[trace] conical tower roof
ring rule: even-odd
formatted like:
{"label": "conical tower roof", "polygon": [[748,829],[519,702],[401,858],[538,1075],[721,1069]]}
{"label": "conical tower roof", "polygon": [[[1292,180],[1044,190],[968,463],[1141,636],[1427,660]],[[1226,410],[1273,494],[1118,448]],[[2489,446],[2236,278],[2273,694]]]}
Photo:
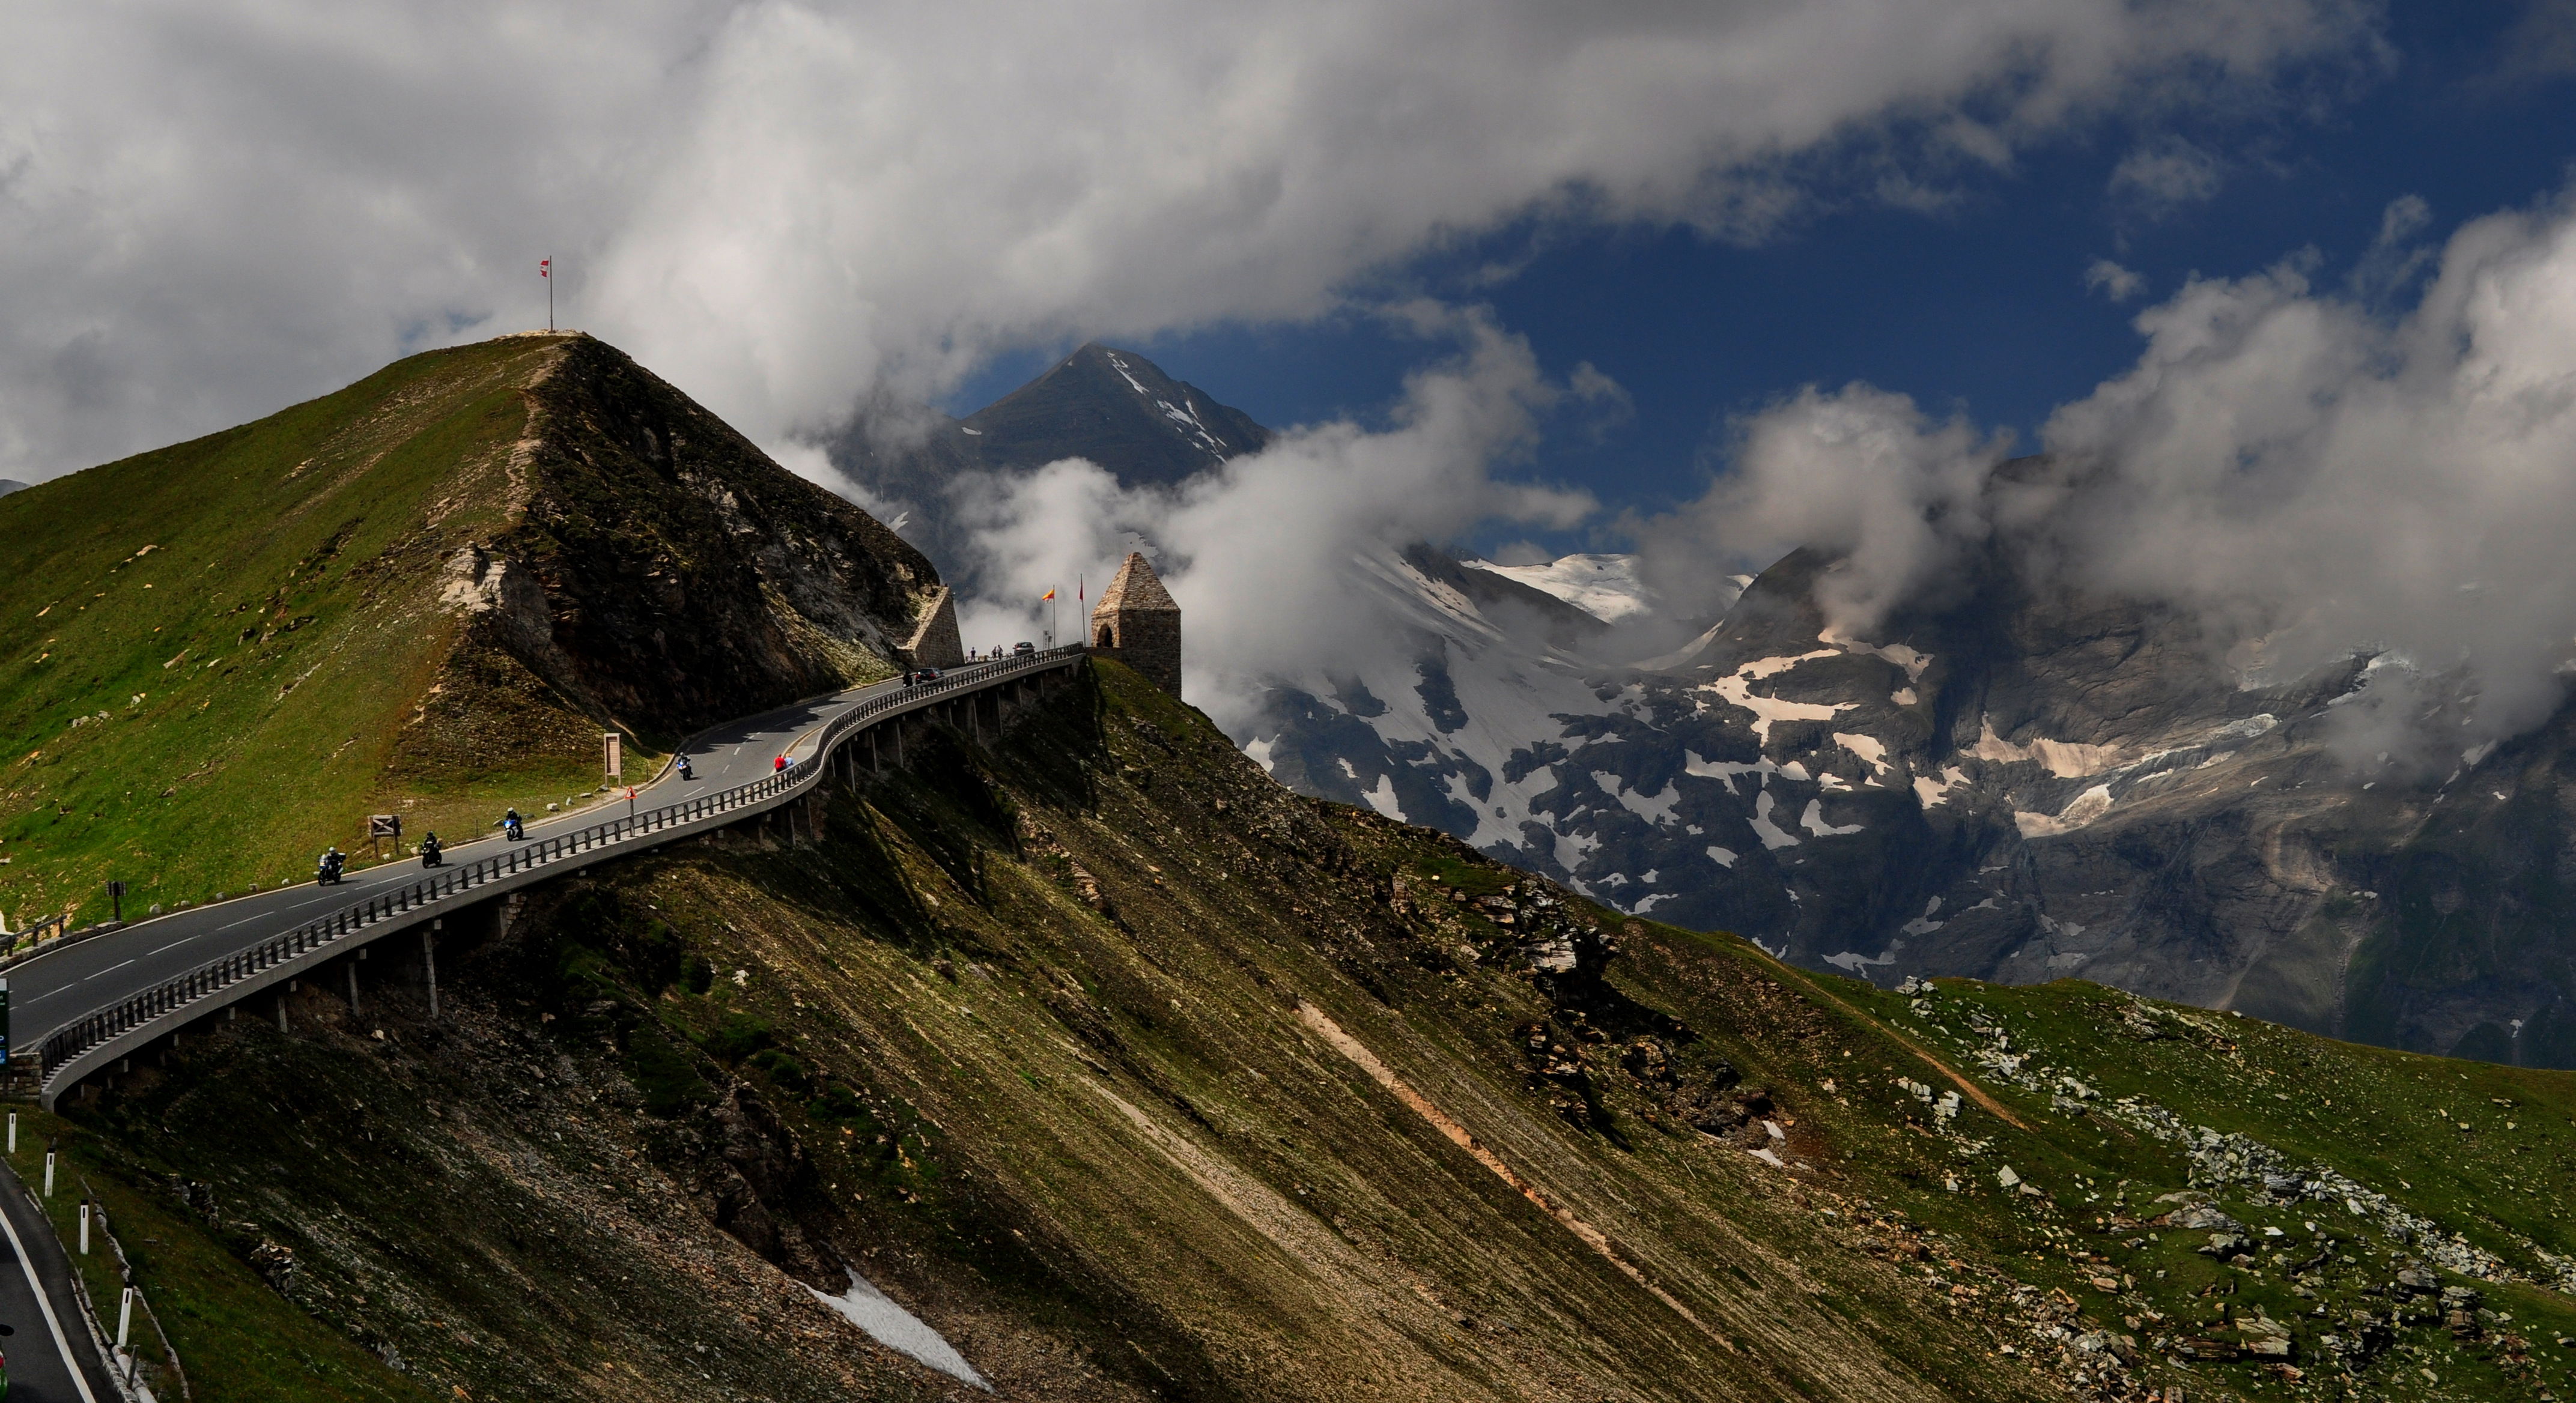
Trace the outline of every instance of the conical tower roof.
{"label": "conical tower roof", "polygon": [[1131,552],[1102,594],[1092,612],[1094,617],[1123,612],[1179,612],[1179,607],[1164,587],[1142,554]]}

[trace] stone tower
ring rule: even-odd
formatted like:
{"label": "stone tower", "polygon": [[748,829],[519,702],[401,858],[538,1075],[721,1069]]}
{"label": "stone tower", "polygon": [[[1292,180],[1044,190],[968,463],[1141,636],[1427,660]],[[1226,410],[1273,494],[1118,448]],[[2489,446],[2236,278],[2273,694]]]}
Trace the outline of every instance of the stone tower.
{"label": "stone tower", "polygon": [[1090,642],[1096,651],[1120,661],[1177,698],[1182,688],[1180,610],[1141,553],[1131,553],[1100,597],[1090,616]]}

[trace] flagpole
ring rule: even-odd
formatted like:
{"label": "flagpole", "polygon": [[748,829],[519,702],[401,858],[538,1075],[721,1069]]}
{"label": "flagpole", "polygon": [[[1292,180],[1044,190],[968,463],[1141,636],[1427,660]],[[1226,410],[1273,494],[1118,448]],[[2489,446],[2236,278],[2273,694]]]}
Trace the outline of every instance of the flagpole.
{"label": "flagpole", "polygon": [[550,256],[545,262],[546,280],[548,284],[548,308],[549,322],[548,329],[551,334],[556,329],[554,303],[551,275],[551,261]]}

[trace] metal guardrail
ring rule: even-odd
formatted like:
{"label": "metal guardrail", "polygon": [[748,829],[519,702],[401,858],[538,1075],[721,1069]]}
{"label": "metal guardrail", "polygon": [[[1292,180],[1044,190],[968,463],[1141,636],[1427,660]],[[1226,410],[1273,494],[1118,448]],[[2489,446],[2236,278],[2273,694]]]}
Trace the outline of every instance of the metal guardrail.
{"label": "metal guardrail", "polygon": [[[0,971],[26,956],[57,948],[65,938],[70,913],[61,913],[14,932],[0,933],[0,940],[6,940],[6,948],[0,951]],[[103,923],[96,930],[102,933],[116,927]],[[68,933],[85,938],[89,931]]]}
{"label": "metal guardrail", "polygon": [[39,1045],[42,1099],[51,1106],[58,1074],[85,1054],[245,983],[324,951],[363,943],[389,921],[408,926],[429,908],[576,858],[596,861],[608,848],[647,847],[709,828],[705,820],[750,809],[766,809],[818,781],[835,746],[849,734],[892,712],[910,710],[934,698],[976,692],[1011,679],[1060,667],[1087,654],[1088,648],[1074,644],[1023,657],[954,669],[935,680],[863,701],[827,722],[811,755],[767,776],[725,790],[522,843],[488,858],[430,876],[323,916],[74,1019],[49,1032]]}

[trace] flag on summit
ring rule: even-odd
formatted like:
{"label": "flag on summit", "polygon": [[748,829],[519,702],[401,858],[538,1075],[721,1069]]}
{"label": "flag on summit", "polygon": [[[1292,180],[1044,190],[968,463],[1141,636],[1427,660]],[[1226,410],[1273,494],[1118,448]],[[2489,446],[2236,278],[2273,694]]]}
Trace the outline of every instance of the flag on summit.
{"label": "flag on summit", "polygon": [[550,278],[550,269],[551,259],[540,260],[540,274],[541,278]]}
{"label": "flag on summit", "polygon": [[1054,601],[1057,597],[1057,591],[1051,588],[1042,598],[1041,602]]}

